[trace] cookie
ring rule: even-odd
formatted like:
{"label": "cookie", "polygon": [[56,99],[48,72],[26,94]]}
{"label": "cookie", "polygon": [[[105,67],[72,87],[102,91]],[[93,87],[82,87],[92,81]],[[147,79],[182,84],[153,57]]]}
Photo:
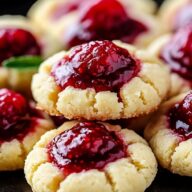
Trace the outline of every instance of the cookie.
{"label": "cookie", "polygon": [[[48,0],[38,0],[31,8],[28,13],[28,15],[32,22],[40,27],[42,31],[49,31],[49,30],[53,25],[57,25],[57,23],[61,20],[68,14],[70,14],[79,10],[82,5],[82,4],[90,2],[88,0],[84,0],[80,1],[75,0],[69,1],[71,0],[58,0],[54,1]],[[121,3],[128,9],[135,9],[141,12],[149,13],[154,13],[156,10],[156,4],[151,0],[138,0],[134,1],[128,0],[120,0]],[[38,19],[42,17],[42,20]]]}
{"label": "cookie", "polygon": [[159,16],[161,24],[162,23],[161,27],[167,32],[172,32],[176,31],[181,28],[182,28],[191,23],[192,19],[192,4],[191,0],[166,0],[162,5],[159,11]]}
{"label": "cookie", "polygon": [[[5,16],[0,16],[0,26],[1,30],[7,30],[12,28],[13,29],[20,29],[25,30],[26,34],[27,32],[34,37],[29,38],[28,47],[26,44],[26,49],[24,53],[23,47],[20,47],[21,51],[22,49],[22,53],[20,52],[18,52],[16,56],[24,55],[28,53],[30,55],[39,55],[40,52],[43,58],[45,58],[51,55],[57,51],[59,50],[55,49],[54,50],[54,45],[53,43],[51,47],[49,43],[49,42],[45,41],[48,40],[43,36],[41,34],[39,30],[36,26],[34,26],[32,22],[25,17],[24,16],[16,15],[3,15]],[[37,45],[34,47],[32,46],[33,44],[30,47],[30,43],[32,40],[32,38],[33,38]],[[24,43],[25,39],[23,39],[23,42],[17,42],[24,46]],[[30,51],[29,52],[29,48],[34,49],[34,52]],[[39,48],[40,50],[37,51],[37,46],[41,47]],[[11,56],[13,54],[12,52]]]}
{"label": "cookie", "polygon": [[[145,12],[151,12],[148,10],[154,10],[154,3],[149,0],[144,1],[138,0],[134,1],[116,0],[98,0],[92,1],[84,0],[80,1],[76,0],[70,1],[39,1],[34,5],[28,15],[35,24],[42,27],[44,32],[46,31],[57,39],[57,44],[60,44],[64,49],[68,49],[74,46],[84,43],[96,40],[119,40],[140,46],[148,45],[159,33],[155,18],[150,14]],[[102,12],[102,17],[97,16]]]}
{"label": "cookie", "polygon": [[192,140],[192,133],[191,135],[192,129],[191,119],[192,109],[192,92],[188,92],[179,95],[164,103],[161,107],[159,111],[148,126],[145,131],[145,137],[149,142],[161,166],[165,168],[174,173],[179,174],[185,176],[192,176],[192,171],[191,160],[192,156],[191,152]]}
{"label": "cookie", "polygon": [[[6,61],[13,57],[29,56],[36,56],[41,57],[43,50],[42,52],[41,44],[38,37],[37,32],[33,29],[28,21],[24,17],[20,16],[0,16],[0,31],[1,35],[0,39],[1,43],[0,54],[0,88],[9,87],[17,91],[20,91],[24,93],[30,94],[30,85],[33,74],[37,72],[37,68],[30,68],[32,67],[27,68],[27,63],[22,69],[20,65],[21,62],[16,61],[18,65],[10,66],[4,65]],[[11,62],[13,63],[13,61],[9,61]]]}
{"label": "cookie", "polygon": [[166,97],[170,84],[170,79],[169,72],[166,66],[158,64],[155,59],[153,60],[151,56],[146,52],[139,51],[129,45],[118,42],[104,41],[95,41],[75,47],[68,52],[61,52],[52,57],[44,62],[41,66],[38,74],[34,75],[32,83],[32,90],[34,98],[38,103],[38,107],[53,115],[63,115],[69,119],[105,120],[137,117],[141,115],[147,114],[157,109],[162,100]]}
{"label": "cookie", "polygon": [[183,92],[187,91],[191,89],[192,81],[192,71],[191,69],[192,55],[190,54],[192,50],[191,46],[190,46],[192,42],[192,25],[189,25],[179,30],[174,34],[171,34],[165,35],[161,37],[151,44],[151,45],[148,50],[151,54],[157,57],[164,63],[168,66],[169,66],[172,72],[171,75],[171,87],[169,95],[171,97]]}
{"label": "cookie", "polygon": [[81,191],[86,192],[96,192],[100,191],[111,192],[117,191],[121,192],[126,191],[132,192],[139,191],[144,191],[151,183],[156,175],[157,169],[156,160],[151,150],[144,139],[129,129],[121,130],[120,126],[114,126],[104,123],[83,121],[83,122],[72,121],[65,123],[59,128],[45,134],[35,146],[33,150],[28,156],[25,163],[25,174],[28,182],[34,191],[39,192],[65,192],[77,192]]}
{"label": "cookie", "polygon": [[33,146],[40,138],[45,132],[54,128],[52,121],[47,118],[43,113],[35,109],[33,103],[29,103],[22,95],[10,90],[6,89],[0,89],[0,171],[7,171],[21,169],[23,168],[25,159],[27,155],[32,149]]}

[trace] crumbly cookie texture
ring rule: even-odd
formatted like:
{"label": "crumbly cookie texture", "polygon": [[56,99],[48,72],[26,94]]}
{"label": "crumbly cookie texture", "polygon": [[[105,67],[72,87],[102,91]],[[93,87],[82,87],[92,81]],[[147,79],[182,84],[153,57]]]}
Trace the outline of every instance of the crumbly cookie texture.
{"label": "crumbly cookie texture", "polygon": [[161,27],[163,28],[164,32],[168,32],[173,31],[173,25],[175,21],[175,17],[177,13],[178,10],[192,1],[188,0],[166,0],[161,6],[158,15],[159,19],[162,24]]}
{"label": "crumbly cookie texture", "polygon": [[62,91],[60,89],[56,84],[54,78],[50,74],[52,66],[60,60],[68,52],[62,52],[57,54],[44,62],[41,66],[38,74],[34,75],[32,83],[32,90],[34,98],[38,103],[38,107],[53,115],[63,115],[67,118],[72,119],[84,118],[90,120],[104,120],[137,117],[155,111],[161,102],[167,95],[170,85],[170,79],[168,67],[160,64],[146,52],[138,51],[129,45],[116,42],[117,45],[127,49],[132,54],[141,60],[142,64],[142,68],[139,74],[121,88],[120,93],[123,102],[118,101],[117,93],[106,91],[96,93],[94,89],[87,89],[83,90],[71,87],[70,86]]}
{"label": "crumbly cookie texture", "polygon": [[[171,86],[168,95],[169,98],[175,96],[179,94],[190,90],[191,88],[190,83],[183,78],[181,77],[176,73],[171,72]],[[172,36],[171,34],[167,34],[169,35],[164,35],[153,42],[148,48],[148,52],[155,57],[159,58],[161,51],[165,45],[169,42]],[[159,61],[165,64],[164,61]]]}
{"label": "crumbly cookie texture", "polygon": [[[72,23],[76,23],[79,18],[78,10],[71,11],[63,16],[59,17],[59,19],[54,19],[53,16],[56,8],[63,5],[65,1],[66,4],[70,2],[69,0],[64,0],[66,1],[60,0],[55,1],[47,0],[38,0],[32,7],[29,11],[28,15],[32,22],[37,26],[41,28],[44,33],[48,33],[57,43],[58,47],[67,49],[67,47],[63,41],[63,33],[64,35],[66,30],[70,27]],[[128,12],[133,18],[137,19],[146,25],[149,30],[145,33],[140,35],[134,43],[136,45],[142,47],[146,47],[150,43],[158,36],[163,32],[158,28],[156,18],[152,14],[156,9],[156,4],[151,0],[137,0],[133,1],[129,0],[119,0],[124,5]],[[53,29],[57,28],[57,30]]]}
{"label": "crumbly cookie texture", "polygon": [[8,171],[22,169],[24,166],[24,162],[28,153],[31,151],[34,145],[40,138],[43,134],[49,130],[53,129],[54,127],[53,123],[49,120],[41,119],[37,119],[37,124],[33,132],[30,132],[21,140],[14,139],[8,142],[4,142],[0,144],[0,171]]}
{"label": "crumbly cookie texture", "polygon": [[192,146],[192,139],[187,139],[189,140],[182,141],[180,137],[175,134],[173,130],[169,129],[167,126],[167,119],[166,115],[165,115],[170,108],[171,107],[176,103],[182,101],[186,95],[186,93],[183,93],[178,96],[173,98],[162,105],[159,111],[151,121],[150,123],[145,130],[144,134],[145,138],[149,141],[149,143],[161,166],[169,170],[174,173],[186,176],[192,176],[192,168],[191,164],[192,154],[190,150]]}
{"label": "crumbly cookie texture", "polygon": [[63,191],[72,192],[77,192],[81,191],[88,192],[92,191],[95,192],[104,191],[109,192],[113,192],[117,191],[122,192],[124,191],[129,192],[137,191],[139,192],[143,191],[150,185],[154,178],[156,174],[157,170],[157,165],[156,160],[151,150],[148,146],[145,140],[132,131],[127,129],[121,130],[119,126],[113,126],[109,124],[104,123],[108,130],[117,131],[122,137],[124,141],[128,146],[129,157],[121,159],[109,164],[105,167],[103,171],[100,171],[96,169],[85,171],[78,173],[73,173],[66,177],[63,176],[63,172],[59,169],[53,164],[48,161],[48,157],[46,149],[47,144],[56,136],[62,132],[71,128],[79,122],[76,121],[71,121],[63,124],[59,129],[50,131],[43,135],[40,140],[35,146],[28,156],[25,163],[25,173],[27,181],[35,192],[65,192]]}

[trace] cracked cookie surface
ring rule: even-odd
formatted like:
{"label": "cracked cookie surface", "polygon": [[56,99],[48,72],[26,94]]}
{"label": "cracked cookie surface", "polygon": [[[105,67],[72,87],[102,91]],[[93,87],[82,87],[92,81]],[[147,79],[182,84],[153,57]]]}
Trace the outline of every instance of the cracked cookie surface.
{"label": "cracked cookie surface", "polygon": [[[33,96],[38,103],[38,107],[53,115],[63,115],[67,118],[71,119],[82,118],[92,120],[96,119],[100,120],[104,120],[126,118],[137,117],[152,112],[157,109],[162,100],[166,97],[170,85],[169,72],[166,66],[160,64],[147,53],[137,50],[129,45],[118,42],[110,42],[96,41],[76,47],[68,52],[62,52],[57,54],[44,62],[41,66],[38,74],[33,77],[32,88]],[[91,61],[92,56],[80,57],[81,58],[86,58],[89,63],[89,70],[86,63],[79,71],[87,77],[78,79],[79,75],[76,76],[75,73],[68,72],[68,67],[65,68],[65,64],[58,64],[78,50],[84,51],[82,47],[89,47],[84,50],[89,51],[90,55],[94,54],[94,50],[104,50],[101,58],[96,51]],[[117,74],[113,71],[111,76],[104,70],[100,67],[107,67],[110,66],[107,70],[117,70]],[[55,69],[59,78],[56,79],[52,72]],[[89,79],[93,77],[92,75],[95,75],[94,80],[90,81]],[[72,76],[66,81],[69,73]],[[78,56],[73,58],[79,63],[78,62]],[[69,67],[73,64],[67,61]],[[117,59],[113,60],[113,53]],[[62,67],[61,68],[57,67],[57,64]],[[126,79],[122,77],[126,74]],[[118,69],[117,66],[122,68]],[[89,74],[87,76],[87,70]],[[95,85],[100,85],[99,87]]]}
{"label": "cracked cookie surface", "polygon": [[192,176],[191,157],[192,159],[191,148],[192,144],[191,133],[191,117],[192,93],[188,92],[182,94],[167,101],[162,105],[158,113],[154,117],[151,122],[147,127],[144,134],[145,138],[147,139],[161,166],[165,168],[174,173],[179,174],[185,176]]}
{"label": "cracked cookie surface", "polygon": [[33,103],[28,103],[23,96],[10,90],[6,89],[0,89],[0,171],[8,171],[15,170],[23,168],[25,159],[27,155],[32,149],[33,146],[45,132],[54,128],[52,121],[45,117],[43,113],[36,110],[34,107]]}
{"label": "cracked cookie surface", "polygon": [[[125,129],[121,130],[120,126],[115,126],[105,123],[82,122],[74,121],[64,123],[59,129],[47,132],[35,146],[27,158],[25,165],[25,174],[28,182],[34,191],[39,192],[61,192],[66,191],[71,192],[82,191],[86,192],[90,191],[97,192],[102,191],[111,192],[118,191],[122,192],[124,191],[131,192],[136,191],[140,192],[145,190],[152,182],[157,172],[157,164],[154,155],[144,139],[139,136],[133,131]],[[54,146],[52,156],[58,160],[59,160],[60,166],[56,163],[50,160],[50,142],[52,147]],[[90,166],[86,167],[82,168],[84,160]],[[102,131],[103,137],[99,136]],[[90,148],[94,144],[95,148]],[[101,154],[99,150],[104,150]],[[90,125],[95,127],[91,129]],[[115,135],[116,139],[112,139]],[[108,161],[106,165],[104,161]],[[94,158],[94,163],[91,162]],[[80,130],[79,125],[82,129]],[[90,160],[89,156],[92,157]],[[98,163],[101,159],[102,161]]]}

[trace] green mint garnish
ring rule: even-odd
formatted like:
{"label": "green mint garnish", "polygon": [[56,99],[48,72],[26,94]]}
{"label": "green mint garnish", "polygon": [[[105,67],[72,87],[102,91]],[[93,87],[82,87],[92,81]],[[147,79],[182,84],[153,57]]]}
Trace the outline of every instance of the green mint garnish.
{"label": "green mint garnish", "polygon": [[7,68],[23,69],[34,68],[38,68],[43,61],[43,59],[39,56],[23,56],[19,57],[13,57],[8,59],[4,61],[3,60],[2,66],[6,67]]}

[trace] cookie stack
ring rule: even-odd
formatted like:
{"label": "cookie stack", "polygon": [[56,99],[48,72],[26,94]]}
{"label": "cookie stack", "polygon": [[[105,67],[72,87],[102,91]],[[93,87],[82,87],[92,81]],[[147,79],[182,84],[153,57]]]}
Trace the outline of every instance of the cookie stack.
{"label": "cookie stack", "polygon": [[[0,60],[2,64],[0,68],[0,138],[0,171],[10,171],[24,168],[26,179],[34,192],[142,192],[150,186],[157,173],[157,160],[160,165],[174,173],[186,176],[192,176],[191,156],[192,136],[192,95],[191,91],[192,49],[192,26],[189,13],[185,9],[190,9],[191,5],[190,1],[171,1],[165,3],[160,10],[158,15],[155,15],[156,5],[150,0],[96,0],[92,1],[84,0],[80,1],[74,0],[38,0],[29,12],[28,19],[18,16],[4,16],[0,18]],[[163,23],[160,30],[157,23]],[[165,24],[168,20],[172,25]],[[164,19],[165,12],[167,16],[167,20]],[[139,130],[141,134],[135,133]]]}
{"label": "cookie stack", "polygon": [[[94,41],[77,46],[66,52],[62,52],[57,54],[45,61],[41,66],[39,72],[33,77],[32,86],[32,92],[39,108],[53,115],[62,115],[68,119],[79,120],[64,123],[59,129],[49,132],[42,137],[28,157],[26,161],[25,170],[26,176],[28,181],[35,191],[51,191],[54,184],[55,189],[62,191],[104,191],[112,191],[112,189],[119,191],[144,191],[151,183],[156,175],[157,169],[156,161],[151,150],[143,139],[133,131],[121,127],[117,125],[113,125],[103,122],[117,119],[139,117],[155,110],[166,96],[169,88],[169,72],[166,66],[160,64],[155,60],[144,57],[145,53],[125,44],[118,42],[106,41]],[[131,181],[137,176],[137,181]],[[86,181],[86,187],[83,185]],[[45,175],[46,172],[50,173]]]}
{"label": "cookie stack", "polygon": [[[114,122],[129,121],[134,118],[140,119],[155,111],[167,95],[170,84],[169,70],[154,57],[146,52],[124,43],[132,43],[138,46],[145,46],[156,34],[155,21],[145,12],[146,21],[136,15],[139,10],[127,13],[126,6],[131,7],[137,6],[130,1],[128,6],[123,2],[104,0],[96,3],[88,2],[80,4],[75,1],[73,3],[78,6],[72,11],[74,16],[66,11],[62,16],[55,15],[53,7],[57,10],[58,2],[51,2],[40,1],[30,10],[30,16],[37,25],[42,26],[41,31],[46,31],[57,38],[62,47],[70,50],[60,52],[44,61],[41,65],[38,73],[33,76],[32,87],[33,96],[37,103],[38,108],[53,116],[62,116],[71,121],[67,121],[57,129],[45,134],[37,144],[27,158],[25,165],[25,172],[28,183],[32,186],[33,190],[39,192],[46,191],[88,191],[144,191],[151,183],[155,177],[157,170],[156,160],[151,150],[144,139],[126,126],[121,126]],[[106,22],[94,16],[94,14],[105,13]],[[46,16],[44,24],[40,25],[41,21],[36,18]],[[132,23],[134,30],[138,29],[137,33],[127,28]],[[84,27],[84,23],[92,19],[90,26]],[[58,17],[54,23],[52,17]],[[58,29],[53,31],[53,24]],[[124,26],[123,32],[118,30]],[[60,1],[59,8],[64,2]],[[117,39],[122,41],[108,41]],[[81,11],[76,11],[82,6]],[[64,33],[64,39],[60,39]],[[91,35],[82,35],[88,33]],[[118,20],[118,24],[114,23]]]}

